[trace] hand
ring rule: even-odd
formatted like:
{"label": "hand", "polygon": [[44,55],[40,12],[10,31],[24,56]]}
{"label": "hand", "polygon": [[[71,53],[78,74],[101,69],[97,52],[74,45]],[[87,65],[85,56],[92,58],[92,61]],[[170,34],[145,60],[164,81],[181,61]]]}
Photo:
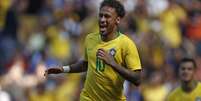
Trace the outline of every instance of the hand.
{"label": "hand", "polygon": [[63,73],[63,68],[58,68],[54,67],[56,68],[50,68],[46,70],[45,71],[44,76],[47,77],[49,73],[50,74],[56,74]]}
{"label": "hand", "polygon": [[113,56],[109,54],[103,49],[98,49],[97,53],[97,57],[104,61],[105,63],[111,66],[114,66],[112,65],[116,64],[116,62],[113,57]]}

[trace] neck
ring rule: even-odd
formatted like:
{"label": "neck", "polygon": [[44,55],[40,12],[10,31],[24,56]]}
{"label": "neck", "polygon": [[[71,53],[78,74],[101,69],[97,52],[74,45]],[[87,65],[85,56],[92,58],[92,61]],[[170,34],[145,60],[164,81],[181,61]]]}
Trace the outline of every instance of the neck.
{"label": "neck", "polygon": [[193,91],[196,87],[197,86],[197,82],[198,81],[192,80],[188,82],[182,82],[181,84],[182,90],[183,90],[188,93],[189,92]]}
{"label": "neck", "polygon": [[119,34],[118,33],[115,27],[115,30],[114,30],[111,32],[104,35],[101,35],[101,39],[106,42],[114,39],[118,37]]}

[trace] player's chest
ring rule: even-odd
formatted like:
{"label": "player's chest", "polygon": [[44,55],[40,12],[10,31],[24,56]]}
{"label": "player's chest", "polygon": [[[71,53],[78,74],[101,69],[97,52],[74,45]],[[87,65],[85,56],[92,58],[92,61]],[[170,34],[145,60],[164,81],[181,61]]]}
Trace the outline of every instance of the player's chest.
{"label": "player's chest", "polygon": [[201,101],[201,92],[193,92],[195,93],[188,94],[184,93],[186,94],[181,94],[180,100],[193,101]]}
{"label": "player's chest", "polygon": [[87,51],[88,59],[92,61],[95,61],[97,57],[96,56],[98,49],[104,49],[108,54],[112,55],[115,59],[119,61],[119,62],[122,61],[121,57],[122,59],[122,55],[121,52],[122,54],[122,49],[120,45],[111,43],[112,44],[98,43],[94,43],[92,44],[87,47]]}

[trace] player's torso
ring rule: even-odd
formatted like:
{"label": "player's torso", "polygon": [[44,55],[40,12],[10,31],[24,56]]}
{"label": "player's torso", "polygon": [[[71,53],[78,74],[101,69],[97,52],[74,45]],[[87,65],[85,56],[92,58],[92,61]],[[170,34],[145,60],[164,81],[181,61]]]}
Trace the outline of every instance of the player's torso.
{"label": "player's torso", "polygon": [[93,39],[95,40],[91,40],[87,47],[88,61],[88,65],[89,71],[87,72],[93,72],[97,77],[104,78],[105,82],[110,82],[109,84],[114,80],[118,79],[118,74],[108,65],[103,62],[104,61],[100,59],[96,56],[98,49],[102,48],[103,49],[114,57],[115,61],[119,64],[123,65],[123,58],[122,49],[120,41],[122,41],[120,36],[112,41],[106,42],[101,41],[100,37],[97,36]]}
{"label": "player's torso", "polygon": [[107,99],[107,97],[116,98],[123,98],[122,92],[124,79],[116,72],[111,67],[106,64],[101,60],[97,58],[96,54],[98,49],[102,48],[103,49],[113,56],[115,60],[117,63],[122,65],[124,64],[123,57],[121,41],[123,40],[120,38],[124,36],[120,35],[119,37],[111,41],[107,42],[105,42],[101,41],[100,36],[95,36],[89,39],[88,42],[86,52],[87,52],[88,60],[88,70],[85,86],[85,90],[88,90],[89,93],[94,93],[91,95],[100,96],[100,94],[103,98]]}
{"label": "player's torso", "polygon": [[197,87],[190,93],[183,92],[181,89],[182,88],[176,89],[178,90],[176,94],[175,94],[173,98],[174,98],[174,101],[201,101],[201,83],[199,83]]}

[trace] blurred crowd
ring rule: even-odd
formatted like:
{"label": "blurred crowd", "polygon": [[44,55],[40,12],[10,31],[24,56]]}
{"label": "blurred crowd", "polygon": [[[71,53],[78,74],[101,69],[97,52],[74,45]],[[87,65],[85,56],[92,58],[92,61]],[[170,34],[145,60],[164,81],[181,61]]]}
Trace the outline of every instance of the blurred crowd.
{"label": "blurred crowd", "polygon": [[[0,0],[0,101],[78,101],[80,92],[83,86],[86,73],[74,74],[49,75],[46,79],[43,74],[45,69],[53,66],[70,64],[76,61],[83,56],[83,41],[86,35],[92,32],[98,32],[98,17],[99,5],[102,0]],[[143,68],[143,80],[140,87],[136,87],[128,82],[124,84],[126,94],[128,101],[164,101],[168,93],[177,86],[179,82],[178,71],[178,63],[182,57],[191,57],[195,59],[197,63],[197,68],[195,78],[201,82],[201,0],[120,0],[125,6],[127,13],[125,18],[121,21],[120,30],[131,38],[136,43],[140,56]]]}

